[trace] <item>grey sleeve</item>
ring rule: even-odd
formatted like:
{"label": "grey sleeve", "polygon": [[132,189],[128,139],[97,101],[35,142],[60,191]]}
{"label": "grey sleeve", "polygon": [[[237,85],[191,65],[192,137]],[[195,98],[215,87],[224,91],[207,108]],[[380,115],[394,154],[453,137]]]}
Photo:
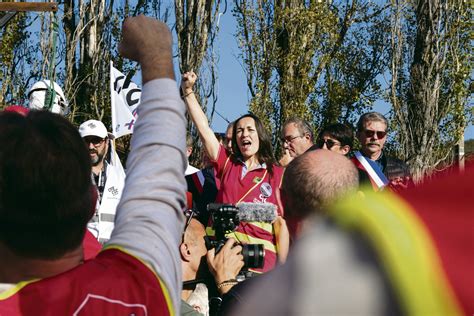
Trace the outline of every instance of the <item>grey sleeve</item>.
{"label": "grey sleeve", "polygon": [[115,228],[107,246],[119,246],[148,263],[165,283],[170,293],[175,311],[179,311],[181,283],[181,264],[178,249],[184,224],[183,211],[186,187],[184,172],[187,162],[185,154],[185,106],[179,95],[176,81],[169,79],[156,79],[145,84],[143,88],[138,113],[138,117],[131,143],[131,151],[128,157],[125,187],[116,213]]}

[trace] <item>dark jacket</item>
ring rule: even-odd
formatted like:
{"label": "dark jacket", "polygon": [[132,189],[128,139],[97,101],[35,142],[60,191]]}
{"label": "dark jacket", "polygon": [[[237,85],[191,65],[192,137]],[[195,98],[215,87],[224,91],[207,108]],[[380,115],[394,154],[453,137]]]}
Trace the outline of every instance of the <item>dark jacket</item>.
{"label": "dark jacket", "polygon": [[[411,177],[407,164],[403,161],[397,158],[392,157],[385,155],[382,151],[382,155],[375,161],[382,169],[382,171],[389,181],[399,177],[403,178],[407,177]],[[359,180],[361,185],[365,184],[370,182],[368,175],[364,170],[358,169],[359,175]]]}

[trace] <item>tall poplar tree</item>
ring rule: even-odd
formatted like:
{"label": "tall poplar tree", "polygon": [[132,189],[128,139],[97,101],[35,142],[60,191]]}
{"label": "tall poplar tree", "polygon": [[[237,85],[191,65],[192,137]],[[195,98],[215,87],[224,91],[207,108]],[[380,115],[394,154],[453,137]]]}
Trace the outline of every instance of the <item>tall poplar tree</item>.
{"label": "tall poplar tree", "polygon": [[[234,13],[238,22],[237,34],[242,51],[242,59],[251,96],[250,110],[262,118],[274,134],[278,135],[284,121],[290,116],[302,117],[313,123],[317,130],[320,126],[339,121],[354,121],[354,115],[371,106],[374,100],[380,96],[380,87],[376,79],[386,65],[387,48],[382,45],[386,39],[387,21],[384,14],[385,6],[375,4],[370,1],[260,1],[243,1],[235,1]],[[276,136],[273,141],[278,145],[279,140]]]}
{"label": "tall poplar tree", "polygon": [[461,140],[470,112],[468,101],[472,92],[468,90],[471,82],[470,75],[472,71],[472,8],[466,1],[455,1],[428,0],[424,1],[393,1],[391,9],[391,83],[390,98],[393,108],[394,126],[398,132],[399,155],[408,161],[415,180],[419,181],[425,176],[430,174],[442,165],[446,167],[446,160],[449,156],[454,145]]}

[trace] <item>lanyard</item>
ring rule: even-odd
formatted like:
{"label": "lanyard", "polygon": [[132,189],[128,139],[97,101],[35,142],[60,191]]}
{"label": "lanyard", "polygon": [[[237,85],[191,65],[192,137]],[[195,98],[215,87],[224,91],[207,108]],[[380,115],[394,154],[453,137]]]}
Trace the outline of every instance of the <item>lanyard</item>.
{"label": "lanyard", "polygon": [[99,198],[99,205],[101,202],[102,198],[105,187],[107,176],[106,171],[107,165],[104,161],[104,167],[101,171],[98,176],[99,176],[97,183],[96,183],[99,194],[98,200]]}
{"label": "lanyard", "polygon": [[268,170],[269,169],[266,169],[261,179],[254,185],[240,198],[236,204],[241,203],[244,198],[260,184],[265,178],[267,174]]}

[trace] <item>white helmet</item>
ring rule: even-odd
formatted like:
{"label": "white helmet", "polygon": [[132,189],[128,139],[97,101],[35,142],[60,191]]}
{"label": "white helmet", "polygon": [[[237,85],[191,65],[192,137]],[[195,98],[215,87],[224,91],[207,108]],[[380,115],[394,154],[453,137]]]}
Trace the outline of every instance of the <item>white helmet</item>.
{"label": "white helmet", "polygon": [[[45,105],[45,100],[46,96],[51,84],[50,80],[42,80],[35,83],[30,89],[28,93],[29,103],[29,108],[37,110],[48,109],[48,105]],[[53,82],[54,90],[56,94],[52,106],[49,110],[54,113],[62,115],[67,115],[69,112],[69,108],[68,103],[60,86],[55,82]]]}

